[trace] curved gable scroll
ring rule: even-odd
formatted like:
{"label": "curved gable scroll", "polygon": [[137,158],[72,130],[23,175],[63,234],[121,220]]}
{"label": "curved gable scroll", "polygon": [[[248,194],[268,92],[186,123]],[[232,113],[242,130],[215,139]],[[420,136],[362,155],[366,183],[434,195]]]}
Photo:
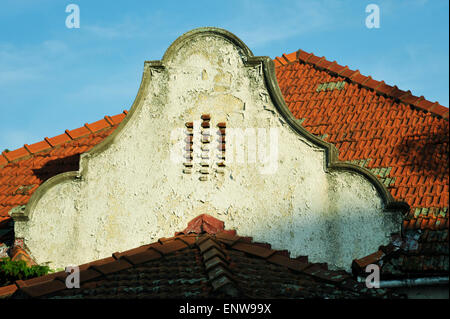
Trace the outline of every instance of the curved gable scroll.
{"label": "curved gable scroll", "polygon": [[353,259],[365,256],[387,243],[391,233],[400,231],[402,213],[409,208],[405,203],[395,202],[385,187],[370,171],[355,165],[338,162],[336,148],[305,130],[287,108],[278,85],[272,60],[267,57],[255,57],[247,46],[230,32],[215,28],[199,28],[182,35],[168,48],[161,61],[145,61],[143,76],[137,96],[127,116],[113,133],[92,149],[81,156],[79,171],[60,174],[43,183],[31,198],[25,209],[13,211],[16,237],[22,238],[37,263],[47,262],[54,267],[79,264],[138,246],[163,237],[171,236],[191,219],[205,212],[224,221],[228,229],[236,229],[242,236],[252,236],[255,240],[269,243],[276,249],[288,249],[292,256],[308,255],[311,262],[328,262],[331,267],[349,269]]}

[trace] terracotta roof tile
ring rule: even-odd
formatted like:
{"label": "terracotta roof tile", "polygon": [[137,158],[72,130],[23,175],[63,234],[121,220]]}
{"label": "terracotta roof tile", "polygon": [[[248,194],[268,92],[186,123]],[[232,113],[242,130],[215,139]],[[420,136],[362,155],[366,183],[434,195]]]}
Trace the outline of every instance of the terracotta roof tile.
{"label": "terracotta roof tile", "polygon": [[52,281],[48,281],[31,286],[27,286],[20,288],[21,291],[34,298],[43,296],[44,295],[53,293],[57,291],[60,291],[66,288],[66,284],[58,280],[50,280]]}
{"label": "terracotta roof tile", "polygon": [[124,258],[131,263],[135,265],[138,264],[161,258],[162,255],[158,252],[155,250],[152,249],[141,252],[132,254],[127,254],[121,258]]}
{"label": "terracotta roof tile", "polygon": [[284,57],[287,62],[292,62],[296,60],[296,52],[292,52],[292,53],[286,55],[286,54],[281,55]]}
{"label": "terracotta roof tile", "polygon": [[284,257],[282,253],[277,254],[276,252],[276,254],[272,254],[267,260],[272,263],[274,263],[278,265],[284,266],[290,269],[297,271],[302,271],[310,266],[306,261],[306,263],[300,260],[293,261],[292,259],[286,256],[285,255]]}
{"label": "terracotta roof tile", "polygon": [[267,258],[271,256],[274,252],[273,250],[260,247],[256,245],[249,244],[238,242],[232,246],[232,248],[252,255],[267,259]]}
{"label": "terracotta roof tile", "polygon": [[51,148],[51,145],[44,140],[30,145],[26,144],[24,146],[30,153],[34,154],[48,149]]}
{"label": "terracotta roof tile", "polygon": [[274,63],[275,67],[277,67],[281,65],[283,65],[276,59],[275,58]]}
{"label": "terracotta roof tile", "polygon": [[95,271],[95,267],[91,267],[93,268],[85,269],[80,271],[80,282],[84,282],[101,277],[103,274],[103,273],[96,270]]}
{"label": "terracotta roof tile", "polygon": [[116,261],[116,259],[112,257],[108,257],[106,258],[105,258],[91,262],[84,264],[80,265],[79,267],[80,271],[83,270],[90,269],[91,266],[99,266],[112,262]]}
{"label": "terracotta roof tile", "polygon": [[88,129],[93,132],[97,132],[101,130],[111,126],[105,119],[101,119],[101,120],[89,124],[85,124]]}
{"label": "terracotta roof tile", "polygon": [[94,265],[90,266],[87,270],[88,270],[92,269],[105,275],[122,270],[127,269],[132,267],[132,264],[126,261],[126,259],[118,259],[120,260],[111,261],[111,262],[100,265]]}
{"label": "terracotta roof tile", "polygon": [[5,158],[10,162],[23,157],[30,155],[30,152],[29,152],[23,147],[9,152],[3,151],[2,153]]}
{"label": "terracotta roof tile", "polygon": [[172,252],[184,249],[188,247],[183,241],[172,241],[161,245],[152,245],[151,249],[152,248],[159,252],[160,254],[165,255],[172,253]]}
{"label": "terracotta roof tile", "polygon": [[67,130],[65,132],[71,139],[75,139],[80,137],[83,136],[87,135],[91,133],[86,127],[82,127],[72,130],[71,131]]}
{"label": "terracotta roof tile", "polygon": [[220,232],[224,230],[224,224],[223,222],[216,219],[211,218],[210,216],[206,214],[202,214],[196,218],[191,221],[188,225],[186,229],[181,232],[181,233],[188,234],[192,232],[193,233],[200,233],[204,231],[210,234],[214,234]]}

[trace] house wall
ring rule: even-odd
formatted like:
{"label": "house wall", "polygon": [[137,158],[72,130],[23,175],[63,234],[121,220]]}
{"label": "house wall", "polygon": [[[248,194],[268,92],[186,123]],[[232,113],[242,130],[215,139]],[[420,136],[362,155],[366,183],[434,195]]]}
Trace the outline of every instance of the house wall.
{"label": "house wall", "polygon": [[[251,66],[244,64],[245,54],[225,37],[215,34],[200,34],[186,40],[164,57],[164,68],[154,67],[147,62],[144,72],[149,78],[145,88],[141,88],[143,95],[107,147],[81,156],[81,179],[64,179],[46,188],[30,210],[28,221],[15,221],[15,236],[24,238],[26,246],[38,263],[48,262],[54,268],[83,263],[171,236],[185,228],[189,221],[200,214],[207,213],[224,221],[226,229],[236,229],[240,236],[252,236],[255,241],[271,243],[274,249],[288,249],[293,257],[306,254],[311,262],[328,262],[332,268],[350,269],[351,261],[376,251],[380,245],[387,244],[391,233],[399,231],[401,214],[384,212],[383,200],[371,182],[355,171],[325,171],[325,150],[294,131],[278,112],[268,90],[261,65]],[[211,127],[222,121],[227,123],[227,158],[231,157],[234,143],[228,133],[237,128],[254,128],[273,136],[256,145],[256,150],[271,149],[272,159],[264,165],[257,159],[256,163],[230,161],[224,169],[224,174],[214,173],[217,161],[211,163],[207,181],[200,181],[199,165],[195,164],[193,174],[183,174],[183,163],[174,161],[174,154],[182,154],[185,122],[195,121],[194,136],[198,139],[200,118],[205,113],[211,114]],[[247,148],[251,158],[256,152]],[[217,137],[216,128],[212,134]]]}

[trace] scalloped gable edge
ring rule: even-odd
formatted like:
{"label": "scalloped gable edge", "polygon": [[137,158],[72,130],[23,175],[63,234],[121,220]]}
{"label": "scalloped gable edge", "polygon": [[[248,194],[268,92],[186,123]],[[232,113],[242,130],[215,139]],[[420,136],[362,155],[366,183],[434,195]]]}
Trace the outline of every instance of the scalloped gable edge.
{"label": "scalloped gable edge", "polygon": [[428,112],[434,115],[442,118],[448,121],[449,117],[449,109],[437,102],[432,102],[428,100],[423,96],[418,97],[413,95],[410,90],[406,91],[400,90],[396,85],[392,86],[388,85],[383,81],[374,80],[371,76],[365,76],[361,74],[359,70],[351,70],[347,65],[345,66],[339,65],[336,61],[330,62],[324,57],[319,57],[311,53],[298,49],[300,50],[287,54],[283,54],[282,57],[275,57],[274,62],[276,67],[290,64],[299,61],[313,66],[318,69],[326,71],[336,76],[344,77],[350,81],[363,87],[374,91],[378,94],[388,97],[417,109]]}

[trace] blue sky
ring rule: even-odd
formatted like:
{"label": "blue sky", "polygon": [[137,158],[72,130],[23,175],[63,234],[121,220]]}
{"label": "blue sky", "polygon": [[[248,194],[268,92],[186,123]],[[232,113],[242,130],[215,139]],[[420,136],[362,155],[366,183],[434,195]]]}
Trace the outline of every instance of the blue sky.
{"label": "blue sky", "polygon": [[[145,60],[158,60],[173,41],[183,33],[197,27],[210,26],[225,28],[240,37],[255,54],[274,57],[301,49],[348,66],[374,78],[434,101],[438,101],[445,106],[449,106],[449,0],[367,1],[363,0],[329,1],[255,1],[195,1],[123,1],[1,0],[0,8],[0,151],[6,148],[10,150],[63,133],[65,129],[73,129],[102,118],[106,115],[115,115],[130,107],[137,93]],[[369,29],[365,27],[366,6],[373,3],[380,7],[380,29]],[[77,4],[80,9],[80,29],[66,29],[66,6],[71,3]]]}

